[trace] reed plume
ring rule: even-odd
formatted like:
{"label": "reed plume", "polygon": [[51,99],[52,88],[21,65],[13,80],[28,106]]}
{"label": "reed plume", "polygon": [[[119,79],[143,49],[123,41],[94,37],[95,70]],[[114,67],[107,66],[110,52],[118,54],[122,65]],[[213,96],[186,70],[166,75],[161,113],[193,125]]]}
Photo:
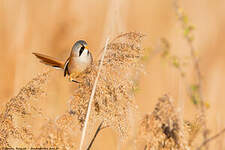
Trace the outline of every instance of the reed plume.
{"label": "reed plume", "polygon": [[146,142],[145,149],[152,150],[156,149],[159,150],[171,150],[169,149],[185,150],[189,149],[185,135],[184,131],[184,127],[183,123],[182,118],[180,118],[176,109],[173,104],[172,99],[166,95],[160,98],[159,98],[154,110],[151,114],[146,114],[142,120],[140,127],[140,135],[144,140]]}
{"label": "reed plume", "polygon": [[[0,116],[0,147],[47,147],[65,149],[74,149],[78,148],[79,137],[81,132],[78,130],[83,128],[85,116],[86,116],[88,103],[100,61],[96,60],[86,71],[78,77],[81,82],[76,90],[74,91],[72,99],[69,100],[69,108],[65,113],[52,120],[42,112],[34,102],[42,100],[42,96],[48,94],[48,89],[46,88],[46,84],[50,70],[41,74],[29,81],[28,84],[21,88],[18,94],[7,102]],[[142,70],[142,66],[141,59],[143,55],[143,49],[141,46],[141,40],[144,35],[140,33],[132,32],[122,34],[113,39],[108,45],[107,50],[97,85],[92,108],[92,114],[90,118],[90,122],[103,121],[103,128],[108,127],[113,128],[121,137],[126,138],[130,128],[129,120],[130,112],[136,110],[136,106],[134,100],[134,92],[139,74]],[[39,129],[38,127],[39,133],[35,132],[30,122],[35,121],[38,117],[44,121],[44,122]]]}

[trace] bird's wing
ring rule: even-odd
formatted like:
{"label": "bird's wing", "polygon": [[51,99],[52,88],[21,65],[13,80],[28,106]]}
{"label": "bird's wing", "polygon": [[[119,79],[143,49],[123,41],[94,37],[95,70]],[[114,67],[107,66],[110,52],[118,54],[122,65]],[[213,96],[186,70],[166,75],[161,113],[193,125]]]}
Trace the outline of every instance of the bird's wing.
{"label": "bird's wing", "polygon": [[70,56],[66,61],[64,65],[64,76],[68,75],[66,74],[70,75],[70,74],[68,70],[68,65],[70,60]]}

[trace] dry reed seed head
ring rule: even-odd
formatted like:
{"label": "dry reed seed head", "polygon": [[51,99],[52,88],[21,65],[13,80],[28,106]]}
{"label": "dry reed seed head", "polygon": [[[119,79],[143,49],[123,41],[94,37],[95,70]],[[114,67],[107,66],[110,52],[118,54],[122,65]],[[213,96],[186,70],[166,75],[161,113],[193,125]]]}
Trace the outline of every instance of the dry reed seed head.
{"label": "dry reed seed head", "polygon": [[34,137],[31,131],[32,130],[28,130],[30,129],[25,127],[16,128],[18,127],[13,127],[10,133],[7,138],[7,142],[10,146],[17,147],[25,147],[32,146],[31,142],[32,143],[34,143]]}
{"label": "dry reed seed head", "polygon": [[165,150],[170,149],[177,149],[181,150],[188,149],[187,146],[185,137],[183,131],[182,122],[178,116],[178,114],[173,105],[170,98],[166,95],[159,99],[153,112],[150,114],[145,115],[141,123],[140,129],[140,133],[141,137],[143,137],[146,142],[146,149],[152,150],[155,149]]}
{"label": "dry reed seed head", "polygon": [[[56,123],[49,121],[40,128],[41,134],[35,135],[28,122],[34,118],[36,119],[37,113],[41,119],[50,120],[33,103],[35,99],[39,100],[42,95],[47,93],[45,86],[48,77],[49,71],[46,72],[31,80],[28,84],[21,88],[20,92],[7,103],[5,108],[0,115],[0,147],[20,146],[23,147],[40,146],[38,147],[46,146],[57,147],[65,149],[75,149],[78,144],[76,141],[78,136],[74,133],[79,133],[81,132],[76,132],[78,125],[83,126],[88,104],[88,102],[97,73],[99,61],[95,61],[90,68],[86,70],[86,73],[80,75],[82,82],[77,90],[76,90],[72,101],[70,101],[70,106],[68,112],[60,116],[56,119]],[[109,126],[115,129],[123,136],[127,135],[129,127],[129,119],[127,118],[130,111],[135,111],[135,105],[133,101],[134,95],[132,89],[134,89],[134,84],[133,79],[139,74],[134,71],[140,72],[141,65],[138,61],[142,55],[142,50],[140,46],[140,40],[143,35],[132,32],[121,35],[114,39],[114,41],[109,44],[113,44],[118,47],[108,47],[108,49],[102,70],[95,95],[95,99],[92,112],[91,121],[92,123],[96,120],[104,121],[104,126]]]}
{"label": "dry reed seed head", "polygon": [[75,117],[74,112],[70,111],[72,112],[67,112],[60,116],[58,116],[60,117],[56,119],[56,123],[59,128],[66,130],[71,130],[73,131],[77,130],[78,125],[79,127],[79,122],[76,120],[78,120],[76,116]]}
{"label": "dry reed seed head", "polygon": [[1,114],[0,117],[0,146],[3,147],[8,147],[10,146],[7,141],[6,139],[7,139],[10,133],[12,133],[12,132],[14,129],[11,118],[7,117],[5,118],[3,114]]}
{"label": "dry reed seed head", "polygon": [[2,147],[7,146],[7,147],[16,145],[14,141],[18,141],[17,144],[29,145],[29,144],[33,143],[33,136],[31,131],[28,126],[24,125],[25,126],[19,126],[18,124],[18,120],[21,120],[25,118],[29,119],[32,116],[31,111],[31,106],[34,108],[31,103],[32,100],[40,98],[40,96],[44,94],[45,92],[45,83],[46,83],[49,72],[50,71],[46,71],[46,72],[41,74],[34,78],[23,87],[20,90],[18,94],[7,102],[5,107],[1,113],[0,118],[0,146]]}
{"label": "dry reed seed head", "polygon": [[[106,53],[97,86],[94,98],[94,103],[92,107],[92,111],[90,119],[92,121],[101,120],[99,121],[104,121],[104,126],[108,126],[112,128],[116,129],[121,137],[126,137],[128,133],[129,126],[129,122],[128,115],[129,111],[134,110],[136,106],[133,101],[134,97],[133,91],[135,84],[134,80],[140,71],[140,69],[142,66],[139,60],[143,55],[143,50],[140,46],[141,39],[143,35],[139,33],[131,32],[117,36],[113,41],[108,44]],[[97,75],[97,71],[99,66],[100,61],[95,61],[90,70],[87,71],[90,73],[85,73],[79,76],[83,80],[79,85],[78,90],[75,91],[74,96],[74,100],[71,101],[69,111],[76,115],[81,127],[82,127],[85,119],[87,108],[93,85]]]}
{"label": "dry reed seed head", "polygon": [[194,120],[190,121],[185,121],[184,124],[185,129],[187,138],[188,140],[188,145],[192,147],[195,145],[199,145],[199,143],[197,144],[193,144],[196,140],[196,138],[197,140],[199,135],[200,137],[201,130],[202,132],[204,122],[203,119],[202,115],[197,115]]}
{"label": "dry reed seed head", "polygon": [[25,115],[26,113],[26,107],[29,102],[29,100],[33,100],[38,98],[42,95],[45,94],[46,89],[45,84],[47,80],[49,71],[46,72],[41,74],[34,78],[30,81],[23,87],[22,87],[17,95],[9,100],[9,102],[7,102],[6,107],[4,113],[7,117],[8,114],[9,116],[11,112],[13,113],[17,112],[18,113],[22,113],[20,114]]}
{"label": "dry reed seed head", "polygon": [[77,146],[79,145],[77,139],[79,139],[72,134],[74,131],[73,132],[59,128],[56,123],[52,121],[48,121],[41,129],[41,134],[36,138],[35,145],[37,147],[55,148],[62,149],[70,150],[71,149],[75,149],[79,148]]}

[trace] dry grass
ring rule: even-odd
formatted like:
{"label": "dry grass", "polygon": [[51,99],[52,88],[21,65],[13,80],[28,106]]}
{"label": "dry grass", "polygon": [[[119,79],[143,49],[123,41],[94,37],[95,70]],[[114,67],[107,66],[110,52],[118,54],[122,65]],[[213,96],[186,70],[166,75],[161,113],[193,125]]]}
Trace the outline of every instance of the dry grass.
{"label": "dry grass", "polygon": [[[43,94],[48,94],[45,85],[48,78],[49,71],[38,76],[30,81],[27,85],[20,89],[18,95],[7,102],[4,110],[1,115],[1,147],[6,147],[25,146],[54,147],[72,149],[77,148],[78,145],[76,141],[80,138],[74,138],[75,133],[74,132],[83,127],[88,104],[95,78],[96,78],[98,67],[100,62],[96,61],[88,70],[79,76],[81,82],[78,86],[77,90],[74,93],[73,97],[70,101],[70,108],[55,121],[50,120],[41,113],[36,106],[32,105],[32,101],[39,100]],[[130,33],[122,34],[109,43],[107,52],[104,60],[102,69],[96,89],[96,92],[94,98],[94,104],[92,107],[91,123],[93,124],[98,121],[104,121],[103,128],[108,127],[112,128],[123,138],[127,137],[130,126],[128,115],[131,111],[135,111],[134,92],[137,78],[142,67],[140,59],[143,55],[143,50],[140,45],[141,39],[143,35],[139,33],[131,32]],[[21,120],[30,118],[35,117],[35,112],[29,112],[32,110],[41,115],[39,117],[46,120],[42,127],[40,128],[41,132],[40,134],[35,136],[29,126],[24,122],[24,127],[17,126],[17,120]],[[8,141],[12,139],[18,141],[19,145]]]}
{"label": "dry grass", "polygon": [[28,145],[34,142],[33,135],[30,129],[29,130],[29,125],[22,126],[18,125],[19,123],[18,121],[23,119],[27,119],[31,117],[32,113],[34,114],[34,110],[38,114],[42,112],[37,111],[34,106],[31,105],[33,100],[34,101],[40,99],[43,94],[45,94],[46,90],[44,89],[47,79],[49,72],[49,71],[39,75],[33,79],[26,85],[20,89],[19,93],[14,97],[9,100],[6,104],[5,107],[1,113],[0,118],[1,123],[0,130],[0,143],[1,147],[8,147],[15,146],[10,144],[10,139],[17,140],[20,146],[22,144],[26,145]]}
{"label": "dry grass", "polygon": [[[2,1],[0,7],[0,19],[4,22],[0,26],[0,43],[1,51],[0,56],[3,63],[0,63],[1,78],[0,95],[1,102],[0,123],[0,149],[10,148],[40,148],[78,149],[81,139],[81,132],[83,128],[89,100],[100,63],[96,58],[94,64],[85,73],[80,76],[81,84],[68,83],[62,76],[57,76],[57,71],[45,71],[22,87],[23,83],[29,79],[43,67],[30,55],[34,51],[39,51],[61,59],[66,58],[70,48],[75,39],[84,39],[88,41],[92,53],[95,59],[98,52],[102,52],[99,46],[104,36],[109,36],[109,32],[105,35],[103,28],[108,31],[112,31],[115,36],[116,31],[137,30],[147,34],[144,47],[141,43],[142,34],[134,32],[121,34],[110,41],[97,86],[86,136],[84,146],[93,149],[142,149],[194,149],[198,150],[217,149],[224,149],[224,100],[224,91],[224,31],[224,1],[208,2],[185,0],[174,6],[171,1],[122,1],[105,1],[101,3],[94,1],[81,1],[49,1],[46,8],[41,1],[30,1],[18,2]],[[148,58],[142,49],[150,49],[149,44],[154,44],[161,36],[166,37],[162,40],[163,58],[167,59],[167,64],[163,66],[158,55],[159,50],[151,51],[151,61],[146,61],[148,75],[138,76],[144,70],[141,60]],[[115,140],[126,141],[124,148]],[[54,78],[58,81],[46,82],[52,79],[51,73],[54,73]],[[135,115],[140,115],[141,123],[135,123],[138,119]],[[166,95],[158,99],[163,93],[170,93]],[[63,105],[68,101],[68,109]],[[117,132],[117,139],[112,132]],[[137,88],[140,79],[141,87]],[[84,11],[84,6],[89,11]]]}
{"label": "dry grass", "polygon": [[[46,85],[50,71],[49,70],[37,76],[20,89],[19,93],[8,101],[1,113],[0,119],[1,123],[0,130],[0,147],[5,148],[12,147],[37,147],[48,148],[71,149],[78,149],[80,141],[81,130],[84,126],[89,100],[97,74],[99,68],[100,60],[95,62],[87,70],[78,77],[80,82],[78,87],[74,92],[72,97],[69,101],[69,108],[65,113],[52,120],[39,109],[36,102],[41,100],[48,92]],[[134,118],[133,114],[138,113],[137,107],[134,101],[135,90],[138,82],[139,75],[143,70],[142,59],[144,55],[144,50],[141,46],[141,40],[144,35],[140,33],[133,32],[129,32],[116,37],[108,44],[107,49],[98,81],[92,105],[91,106],[90,124],[88,127],[88,137],[84,147],[91,147],[96,137],[100,133],[99,131],[105,128],[111,128],[118,134],[121,140],[127,139],[133,130],[133,125],[130,121]],[[144,116],[139,126],[139,132],[136,139],[144,141],[144,149],[154,150],[156,149],[161,150],[174,149],[185,150],[197,148],[199,143],[195,144],[195,140],[198,136],[203,126],[202,116],[198,117],[192,121],[184,121],[174,105],[172,99],[166,95],[159,99],[153,112]],[[39,133],[35,132],[35,126],[31,122],[41,119],[43,123],[38,127]],[[206,141],[203,141],[202,145],[218,136],[224,132],[221,132]],[[93,139],[93,129],[101,122]],[[92,138],[91,144],[87,146],[90,138]]]}
{"label": "dry grass", "polygon": [[[132,32],[130,33],[124,34],[117,37],[108,45],[108,49],[103,63],[103,67],[97,85],[94,99],[94,103],[92,107],[92,114],[90,118],[92,121],[99,122],[104,122],[103,127],[109,127],[115,129],[122,138],[126,138],[128,134],[129,126],[129,120],[128,118],[130,111],[135,111],[135,109],[133,89],[135,89],[135,80],[141,68],[140,59],[143,53],[143,51],[140,46],[141,39],[143,35],[139,33]],[[80,127],[82,128],[84,124],[86,113],[87,108],[92,89],[97,73],[99,63],[97,60],[87,72],[89,73],[85,73],[80,76],[80,80],[83,80],[74,94],[73,98],[70,103],[70,108],[69,112],[74,118],[79,120]]]}
{"label": "dry grass", "polygon": [[157,104],[155,107],[154,111],[150,114],[146,114],[143,119],[140,126],[140,135],[145,139],[146,143],[145,149],[153,150],[154,149],[162,150],[177,149],[184,150],[189,149],[188,145],[187,140],[185,136],[184,126],[182,118],[179,118],[179,115],[175,107],[173,106],[171,98],[170,98],[166,95],[160,98],[159,99]]}
{"label": "dry grass", "polygon": [[141,121],[139,131],[139,140],[144,140],[146,150],[168,150],[175,149],[179,150],[200,149],[206,144],[212,140],[224,133],[224,129],[220,132],[203,142],[200,147],[198,147],[199,143],[195,143],[198,138],[199,140],[199,136],[203,129],[203,124],[204,124],[202,116],[197,116],[191,121],[186,121],[179,115],[178,108],[174,106],[173,101],[168,95],[166,95],[158,99],[158,102],[155,107],[153,112],[145,115]]}
{"label": "dry grass", "polygon": [[[89,100],[99,67],[100,60],[95,62],[87,70],[78,77],[80,82],[78,87],[74,92],[72,97],[69,101],[69,108],[65,113],[52,120],[39,109],[36,102],[41,100],[48,92],[46,85],[50,71],[43,73],[34,78],[23,87],[22,87],[17,95],[9,100],[2,111],[0,117],[1,124],[0,129],[0,148],[19,147],[37,147],[48,148],[71,149],[78,149],[80,141],[81,130],[84,126]],[[105,128],[111,128],[118,134],[121,140],[127,139],[133,130],[133,122],[129,122],[134,118],[133,114],[138,113],[137,107],[134,101],[134,97],[139,75],[143,70],[142,59],[144,55],[144,50],[141,46],[141,40],[144,35],[140,33],[130,32],[118,36],[109,43],[107,49],[98,81],[92,105],[91,106],[90,124],[88,127],[88,137],[86,142],[85,147],[91,147],[96,137],[100,133],[99,131]],[[204,141],[199,148],[199,143],[195,143],[196,138],[198,137],[204,123],[202,115],[191,121],[184,121],[174,105],[172,99],[166,95],[159,99],[153,112],[144,116],[139,126],[139,133],[135,139],[144,141],[144,149],[154,150],[156,149],[161,150],[174,149],[185,150],[198,148],[199,149],[212,140],[221,135],[223,131]],[[43,123],[37,128],[32,122],[40,119]],[[92,137],[93,129],[101,122],[94,137]],[[92,138],[91,144],[88,146],[89,139]],[[34,130],[39,129],[38,133]]]}

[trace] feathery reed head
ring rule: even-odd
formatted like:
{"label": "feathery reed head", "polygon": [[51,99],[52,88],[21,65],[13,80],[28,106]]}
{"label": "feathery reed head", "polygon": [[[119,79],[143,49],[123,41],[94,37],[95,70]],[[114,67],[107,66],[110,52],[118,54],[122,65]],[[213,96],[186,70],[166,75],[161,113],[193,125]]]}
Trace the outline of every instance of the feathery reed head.
{"label": "feathery reed head", "polygon": [[[82,128],[87,110],[87,106],[100,62],[98,60],[93,63],[94,64],[78,77],[83,81],[78,85],[78,89],[74,92],[73,97],[69,102],[69,107],[68,111],[61,115],[54,121],[45,116],[33,102],[40,100],[42,95],[47,94],[46,86],[46,82],[48,78],[49,71],[38,76],[31,80],[28,84],[21,88],[18,94],[8,101],[4,109],[0,115],[0,147],[46,147],[70,149],[77,148],[80,132],[79,127]],[[91,121],[104,121],[103,127],[110,127],[116,130],[122,138],[127,136],[129,128],[129,117],[131,112],[135,112],[136,106],[133,100],[134,98],[134,90],[136,85],[136,81],[139,73],[142,69],[142,65],[140,59],[143,55],[143,50],[141,47],[141,38],[144,36],[140,33],[130,32],[118,36],[109,43],[98,82],[94,99],[94,105],[92,106]],[[37,119],[37,117],[44,120],[44,123],[38,128],[39,132],[35,131],[30,123]]]}
{"label": "feathery reed head", "polygon": [[28,145],[33,142],[33,135],[28,125],[21,125],[19,121],[21,120],[25,120],[31,117],[33,111],[36,111],[35,106],[32,106],[31,103],[32,100],[37,99],[41,97],[41,95],[45,94],[45,84],[47,80],[49,72],[49,71],[46,72],[41,74],[34,78],[23,87],[20,90],[18,94],[7,102],[5,107],[1,113],[0,118],[0,146],[3,147],[7,146],[9,147],[11,146],[13,141],[18,141],[17,143],[20,145]]}
{"label": "feathery reed head", "polygon": [[[102,70],[99,78],[95,94],[94,100],[93,111],[91,119],[104,121],[104,126],[108,126],[116,129],[121,136],[123,137],[127,134],[128,130],[128,112],[135,109],[135,105],[133,101],[134,95],[133,91],[135,84],[135,80],[142,67],[141,63],[139,61],[143,54],[143,50],[140,46],[141,39],[143,35],[139,33],[131,32],[124,34],[120,35],[113,40],[108,44],[107,51],[103,64]],[[84,74],[80,75],[81,82],[78,88],[74,93],[73,99],[71,100],[69,113],[76,116],[80,123],[82,128],[85,118],[88,104],[94,82],[100,62],[96,61]]]}
{"label": "feathery reed head", "polygon": [[155,107],[154,111],[150,114],[145,115],[141,123],[140,130],[140,134],[144,139],[146,142],[146,149],[152,150],[155,149],[163,150],[176,149],[183,150],[187,149],[186,139],[185,139],[183,131],[183,125],[174,106],[173,105],[171,99],[166,95],[160,98],[159,98],[158,102]]}

